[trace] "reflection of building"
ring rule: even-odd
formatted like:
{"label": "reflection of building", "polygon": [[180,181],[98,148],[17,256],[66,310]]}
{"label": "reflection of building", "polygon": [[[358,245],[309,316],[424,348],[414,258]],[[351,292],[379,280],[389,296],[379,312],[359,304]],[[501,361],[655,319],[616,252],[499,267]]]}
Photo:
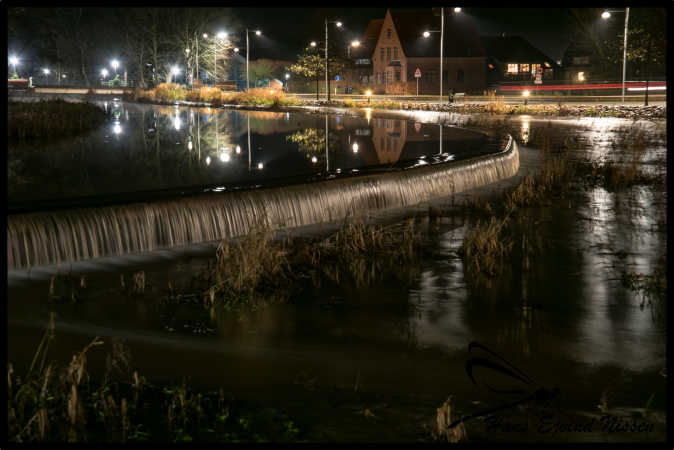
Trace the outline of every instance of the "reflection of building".
{"label": "reflection of building", "polygon": [[378,164],[391,164],[397,162],[400,158],[407,136],[407,120],[374,118],[372,121],[373,128],[372,135],[372,140],[374,144],[376,155],[378,160]]}

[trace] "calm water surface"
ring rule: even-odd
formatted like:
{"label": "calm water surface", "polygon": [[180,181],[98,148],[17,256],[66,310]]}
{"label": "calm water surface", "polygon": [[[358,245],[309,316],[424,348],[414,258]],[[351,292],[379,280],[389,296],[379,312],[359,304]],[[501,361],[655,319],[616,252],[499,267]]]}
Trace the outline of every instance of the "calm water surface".
{"label": "calm water surface", "polygon": [[[573,190],[564,198],[530,212],[545,250],[530,261],[530,270],[514,267],[492,283],[479,283],[467,278],[457,250],[469,230],[465,217],[419,222],[426,239],[420,260],[409,267],[411,283],[389,273],[374,285],[363,287],[325,282],[284,305],[273,305],[257,311],[211,311],[198,305],[166,306],[160,300],[167,296],[169,281],[174,289],[187,288],[193,275],[205,268],[205,257],[185,257],[152,264],[122,265],[114,260],[87,273],[87,286],[77,303],[48,301],[49,278],[25,274],[11,279],[8,291],[8,357],[19,367],[27,366],[51,311],[56,313],[56,336],[51,357],[64,361],[94,336],[124,340],[133,354],[132,365],[151,379],[175,380],[184,377],[204,386],[227,386],[231,391],[289,411],[314,439],[351,440],[413,440],[426,439],[437,409],[450,394],[459,413],[466,414],[504,403],[505,399],[471,383],[465,372],[468,342],[478,341],[497,351],[543,386],[559,387],[558,406],[563,410],[599,415],[600,398],[607,397],[609,409],[643,408],[652,395],[651,409],[665,411],[666,324],[662,315],[644,303],[641,295],[621,285],[623,271],[651,274],[666,256],[666,192],[644,186],[617,193],[598,188]],[[161,115],[156,107],[139,107],[134,113],[170,122],[177,114],[181,121],[175,130],[176,148],[160,150],[199,168],[195,172],[215,183],[237,172],[218,157],[217,148],[235,148],[247,135],[247,118],[255,113],[218,112],[220,119],[233,129],[226,144],[205,145],[186,150],[185,130],[192,114],[206,127],[216,119],[201,110],[173,110]],[[356,120],[339,134],[343,149],[334,159],[342,168],[397,164],[403,157],[385,158],[375,147],[378,118]],[[261,129],[266,119],[258,119],[255,142],[271,141],[253,156],[267,168],[275,167],[271,147],[299,129],[320,129],[326,118],[280,114],[268,135]],[[601,142],[619,140],[619,131],[599,123],[558,127],[560,139],[573,135],[582,140],[577,157],[603,151]],[[119,274],[130,274],[144,269],[149,286],[141,298],[129,298],[119,291]],[[298,174],[307,175],[319,171],[295,143],[283,148]],[[646,435],[565,436],[564,440],[664,440],[663,431]],[[423,140],[410,161],[438,152],[438,126],[423,125],[420,132],[435,136],[436,142]],[[164,174],[176,168],[151,152],[146,159],[148,172],[166,166]],[[129,179],[129,183],[153,189],[177,178],[155,176],[154,181]],[[513,434],[473,432],[472,439],[514,440]],[[517,136],[523,143],[548,124],[527,121],[526,136]],[[664,142],[650,144],[648,158],[654,161],[664,156]],[[79,282],[79,273],[74,273],[71,281],[60,281],[56,288],[66,293]],[[230,159],[241,168],[241,180],[247,180],[247,155]],[[104,351],[91,359],[92,370],[103,370]],[[400,121],[401,132],[415,133],[415,123]],[[358,129],[369,129],[371,145],[355,133]],[[358,154],[348,150],[349,139],[359,139]],[[358,413],[368,407],[378,418],[369,420]],[[105,138],[121,145],[125,131]],[[138,174],[142,165],[127,154],[129,164]],[[331,128],[340,129],[335,117],[330,118]],[[524,134],[523,120],[513,125]],[[211,140],[218,138],[211,127]],[[211,155],[210,166],[203,156]]]}

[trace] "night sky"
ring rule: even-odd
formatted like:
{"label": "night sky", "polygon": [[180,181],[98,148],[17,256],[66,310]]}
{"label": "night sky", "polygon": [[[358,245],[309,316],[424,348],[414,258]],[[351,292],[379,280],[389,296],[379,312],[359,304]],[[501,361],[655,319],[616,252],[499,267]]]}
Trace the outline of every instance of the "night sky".
{"label": "night sky", "polygon": [[[253,28],[258,27],[264,31],[265,39],[253,44],[264,53],[278,53],[281,59],[292,59],[312,40],[321,40],[324,34],[324,20],[325,16],[344,22],[344,37],[351,39],[359,37],[371,19],[383,18],[387,8],[289,8],[232,8],[231,12],[238,17],[237,24]],[[510,35],[522,35],[542,51],[555,60],[561,59],[563,53],[570,41],[570,29],[571,17],[568,9],[538,8],[473,8],[467,7],[462,9],[462,14],[468,14],[474,21],[479,33],[483,35],[496,35],[504,32]]]}

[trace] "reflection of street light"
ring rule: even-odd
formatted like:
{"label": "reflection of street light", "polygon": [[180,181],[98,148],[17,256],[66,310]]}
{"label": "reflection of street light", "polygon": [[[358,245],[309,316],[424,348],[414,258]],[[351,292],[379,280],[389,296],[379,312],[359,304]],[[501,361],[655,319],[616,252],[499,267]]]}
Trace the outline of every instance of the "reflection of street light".
{"label": "reflection of street light", "polygon": [[459,7],[455,7],[454,10],[455,13],[457,13],[461,12],[461,8]]}
{"label": "reflection of street light", "polygon": [[310,43],[311,47],[316,47],[316,45],[317,45],[315,41],[313,41]]}
{"label": "reflection of street light", "polygon": [[122,130],[121,125],[120,127],[119,123],[115,123],[113,127],[113,132],[118,135],[121,134]]}
{"label": "reflection of street light", "polygon": [[[624,34],[623,57],[622,95],[622,103],[624,103],[625,88],[626,66],[626,58],[627,44],[628,30],[629,8],[627,7],[624,12],[625,12]],[[603,19],[607,19],[611,17],[610,11],[604,11],[601,16]],[[623,12],[621,11],[611,11],[614,12]]]}
{"label": "reflection of street light", "polygon": [[240,154],[241,150],[241,148],[238,144],[235,149],[236,153],[239,154]]}
{"label": "reflection of street light", "polygon": [[311,160],[313,164],[314,163],[317,163],[318,160],[316,156],[312,156]]}
{"label": "reflection of street light", "polygon": [[372,91],[368,89],[365,93],[366,97],[367,95],[368,100],[368,104],[370,104],[371,99]]}
{"label": "reflection of street light", "polygon": [[257,169],[261,169],[259,170],[263,169],[264,166],[263,163],[259,162],[261,163],[258,163],[257,167],[259,168]]}
{"label": "reflection of street light", "polygon": [[211,160],[210,156],[207,156],[205,162],[206,160],[206,164],[209,165],[210,165]]}
{"label": "reflection of street light", "polygon": [[261,36],[261,32],[262,31],[258,30],[254,33],[258,36]]}
{"label": "reflection of street light", "polygon": [[239,48],[237,47],[235,47],[234,50],[234,52],[238,53],[239,52]]}
{"label": "reflection of street light", "polygon": [[528,98],[530,94],[531,93],[527,90],[524,90],[522,94],[524,98],[524,105],[527,105],[528,103]]}
{"label": "reflection of street light", "polygon": [[354,153],[357,153],[359,148],[359,147],[358,143],[354,143],[352,147]]}

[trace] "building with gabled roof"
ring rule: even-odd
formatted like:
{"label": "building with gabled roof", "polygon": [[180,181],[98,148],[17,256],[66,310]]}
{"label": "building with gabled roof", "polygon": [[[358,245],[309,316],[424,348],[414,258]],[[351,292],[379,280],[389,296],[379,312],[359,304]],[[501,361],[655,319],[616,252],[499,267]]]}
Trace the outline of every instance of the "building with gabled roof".
{"label": "building with gabled roof", "polygon": [[[423,31],[440,31],[440,17],[431,10],[392,10],[388,9],[372,57],[375,92],[393,94],[417,94],[417,79],[414,75],[418,68],[421,75],[418,81],[418,94],[439,94],[440,74],[439,60],[440,50],[440,33],[432,32],[428,38],[423,38]],[[459,92],[481,92],[485,86],[485,56],[477,33],[469,17],[455,15],[450,9],[446,10],[443,63],[443,92],[446,96],[450,91]]]}
{"label": "building with gabled roof", "polygon": [[487,81],[490,85],[507,81],[520,81],[534,82],[539,67],[542,71],[542,80],[553,79],[561,69],[557,63],[534,46],[521,36],[483,36],[480,40],[487,56]]}

